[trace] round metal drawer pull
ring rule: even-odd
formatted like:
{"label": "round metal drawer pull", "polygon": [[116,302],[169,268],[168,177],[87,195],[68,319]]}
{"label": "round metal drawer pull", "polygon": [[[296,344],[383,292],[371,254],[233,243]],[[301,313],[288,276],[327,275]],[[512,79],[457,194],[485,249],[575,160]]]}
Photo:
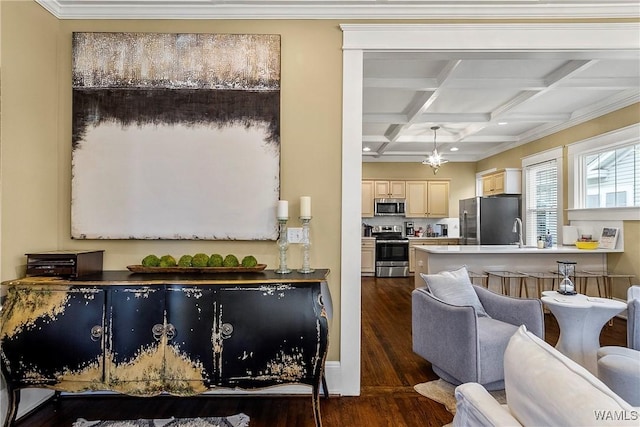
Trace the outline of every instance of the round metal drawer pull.
{"label": "round metal drawer pull", "polygon": [[231,338],[230,337],[233,332],[233,326],[229,323],[223,323],[221,326],[221,334],[223,339]]}
{"label": "round metal drawer pull", "polygon": [[102,326],[98,325],[96,325],[91,328],[91,340],[94,341],[99,341],[101,338],[103,334],[103,330]]}
{"label": "round metal drawer pull", "polygon": [[152,328],[152,333],[155,340],[159,341],[164,333],[164,325],[160,324],[155,324]]}
{"label": "round metal drawer pull", "polygon": [[176,335],[176,329],[173,324],[168,324],[165,329],[166,337],[167,335],[167,340],[172,340]]}

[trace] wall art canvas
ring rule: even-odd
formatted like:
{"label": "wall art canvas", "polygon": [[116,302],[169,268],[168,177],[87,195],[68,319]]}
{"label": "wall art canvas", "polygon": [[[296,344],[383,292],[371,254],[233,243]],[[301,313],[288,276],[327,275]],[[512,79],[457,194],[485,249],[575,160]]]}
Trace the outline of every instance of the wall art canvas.
{"label": "wall art canvas", "polygon": [[219,240],[275,240],[277,236],[276,205],[279,198],[280,134],[280,35],[124,33],[96,33],[78,32],[73,34],[73,96],[71,232],[74,239],[196,239]]}

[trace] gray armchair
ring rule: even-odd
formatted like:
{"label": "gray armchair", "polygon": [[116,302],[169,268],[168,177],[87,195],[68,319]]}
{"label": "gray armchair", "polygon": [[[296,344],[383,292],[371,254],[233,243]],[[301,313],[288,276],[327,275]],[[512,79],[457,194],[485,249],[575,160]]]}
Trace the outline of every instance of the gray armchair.
{"label": "gray armchair", "polygon": [[640,286],[635,285],[628,288],[627,329],[627,347],[611,346],[606,346],[599,349],[597,355],[597,370],[599,379],[626,401],[634,406],[640,406]]}
{"label": "gray armchair", "polygon": [[472,285],[483,307],[490,317],[477,316],[474,306],[458,306],[446,303],[436,297],[425,287],[415,289],[412,293],[412,329],[413,351],[430,362],[435,373],[444,380],[455,385],[468,382],[477,382],[489,390],[504,389],[504,378],[503,357],[508,341],[523,323],[529,331],[540,338],[544,338],[544,319],[541,300],[535,299],[522,299],[501,295],[481,287]]}

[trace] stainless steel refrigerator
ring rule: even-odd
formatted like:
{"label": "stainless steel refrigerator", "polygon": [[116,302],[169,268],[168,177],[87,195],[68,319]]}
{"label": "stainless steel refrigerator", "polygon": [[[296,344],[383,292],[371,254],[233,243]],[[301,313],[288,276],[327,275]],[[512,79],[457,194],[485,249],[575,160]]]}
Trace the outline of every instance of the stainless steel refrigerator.
{"label": "stainless steel refrigerator", "polygon": [[516,217],[521,219],[521,196],[497,196],[495,197],[476,197],[459,201],[460,244],[467,245],[494,245],[511,244],[518,241],[518,234],[512,231]]}

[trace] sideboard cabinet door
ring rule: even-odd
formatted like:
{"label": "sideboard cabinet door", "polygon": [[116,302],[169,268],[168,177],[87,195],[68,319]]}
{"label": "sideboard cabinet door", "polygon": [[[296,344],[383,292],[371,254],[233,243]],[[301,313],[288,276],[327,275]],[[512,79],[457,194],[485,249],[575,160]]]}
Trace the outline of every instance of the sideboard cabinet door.
{"label": "sideboard cabinet door", "polygon": [[166,341],[164,336],[165,286],[118,286],[109,290],[109,346],[107,350],[106,372],[108,389],[128,394],[148,396],[163,392],[164,356]]}
{"label": "sideboard cabinet door", "polygon": [[285,284],[250,287],[237,286],[219,289],[217,297],[217,308],[219,315],[214,335],[222,337],[222,352],[219,361],[220,385],[228,387],[241,387],[245,388],[258,387],[284,383],[300,383],[317,386],[327,345],[326,334],[328,325],[325,317],[320,315],[322,308],[319,297],[320,289],[319,283],[313,284]]}
{"label": "sideboard cabinet door", "polygon": [[81,391],[101,388],[104,364],[103,351],[104,342],[105,294],[102,290],[96,288],[51,286],[47,287],[8,287],[0,319],[0,339],[2,343],[0,355],[5,363],[5,368],[12,374],[7,376],[13,387],[25,387],[42,385],[55,386],[57,390]]}
{"label": "sideboard cabinet door", "polygon": [[214,383],[214,348],[212,340],[214,288],[209,286],[128,286],[110,290],[110,342],[107,376],[110,389],[131,395],[148,396],[166,392],[176,395],[194,395],[205,391]]}

